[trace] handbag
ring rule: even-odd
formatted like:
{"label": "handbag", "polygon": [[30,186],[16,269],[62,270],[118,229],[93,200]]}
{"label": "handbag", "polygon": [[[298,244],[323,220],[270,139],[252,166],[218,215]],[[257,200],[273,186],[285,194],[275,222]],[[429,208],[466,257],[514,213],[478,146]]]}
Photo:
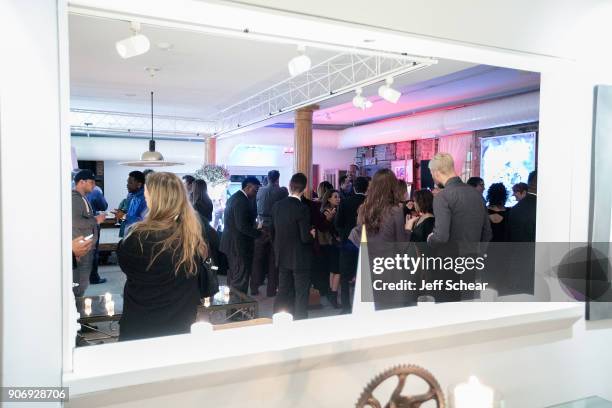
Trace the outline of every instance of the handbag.
{"label": "handbag", "polygon": [[[214,262],[212,257],[208,256],[206,260],[203,261],[204,270],[199,274],[200,291],[201,297],[212,297],[219,292],[219,283],[217,275],[218,267]],[[208,242],[208,236],[207,238],[206,228],[202,228],[203,233],[205,241]]]}
{"label": "handbag", "polygon": [[[218,267],[214,264],[212,258],[208,257],[203,263],[204,269],[200,275],[200,289],[201,297],[212,297],[219,292],[219,283],[218,279],[217,274]],[[202,281],[205,279],[205,282]]]}

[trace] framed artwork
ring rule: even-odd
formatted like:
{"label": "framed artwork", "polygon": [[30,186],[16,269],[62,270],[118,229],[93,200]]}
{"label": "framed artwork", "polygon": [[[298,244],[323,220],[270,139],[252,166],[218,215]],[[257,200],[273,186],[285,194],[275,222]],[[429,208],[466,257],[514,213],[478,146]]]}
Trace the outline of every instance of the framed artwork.
{"label": "framed artwork", "polygon": [[413,182],[413,159],[405,159],[403,160],[397,160],[391,162],[391,170],[393,171],[397,178],[405,181],[410,184]]}

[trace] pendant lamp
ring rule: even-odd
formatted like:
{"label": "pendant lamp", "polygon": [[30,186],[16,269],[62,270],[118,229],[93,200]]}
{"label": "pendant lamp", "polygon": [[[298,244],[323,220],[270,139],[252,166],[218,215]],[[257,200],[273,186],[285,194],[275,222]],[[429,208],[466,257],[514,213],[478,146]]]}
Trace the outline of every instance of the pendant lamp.
{"label": "pendant lamp", "polygon": [[121,162],[120,165],[130,166],[137,167],[159,167],[180,165],[184,165],[184,163],[177,162],[173,162],[165,161],[162,154],[155,150],[154,130],[153,123],[153,97],[155,93],[151,92],[151,138],[149,141],[149,149],[142,154],[140,160],[136,161]]}

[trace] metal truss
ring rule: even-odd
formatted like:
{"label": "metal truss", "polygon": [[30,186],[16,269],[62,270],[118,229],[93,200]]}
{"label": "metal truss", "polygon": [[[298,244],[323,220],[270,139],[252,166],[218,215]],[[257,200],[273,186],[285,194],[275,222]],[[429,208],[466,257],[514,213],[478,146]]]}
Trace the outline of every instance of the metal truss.
{"label": "metal truss", "polygon": [[395,76],[424,68],[438,62],[434,59],[399,55],[394,56],[367,55],[344,53],[335,56],[313,67],[305,73],[281,82],[220,111],[213,119],[215,125],[214,134],[218,136],[268,119],[272,117],[352,91],[356,88],[370,85],[383,80],[389,76]]}
{"label": "metal truss", "polygon": [[[151,129],[151,119],[150,115],[129,113],[76,109],[72,109],[70,118],[71,128],[72,132],[97,133],[117,133],[135,135],[150,135]],[[154,118],[154,127],[155,135],[180,136],[186,136],[191,137],[198,134],[203,136],[211,134],[214,129],[214,123],[197,119],[166,116],[156,116]]]}
{"label": "metal truss", "polygon": [[[154,134],[179,137],[207,136],[211,135],[220,136],[294,110],[332,98],[381,81],[390,76],[396,76],[421,69],[437,63],[436,59],[398,55],[369,55],[343,52],[313,67],[309,71],[278,83],[256,94],[222,110],[208,121],[199,119],[164,116],[154,116]],[[73,132],[133,135],[148,135],[152,129],[150,115],[77,109],[72,109],[71,114],[71,128]]]}

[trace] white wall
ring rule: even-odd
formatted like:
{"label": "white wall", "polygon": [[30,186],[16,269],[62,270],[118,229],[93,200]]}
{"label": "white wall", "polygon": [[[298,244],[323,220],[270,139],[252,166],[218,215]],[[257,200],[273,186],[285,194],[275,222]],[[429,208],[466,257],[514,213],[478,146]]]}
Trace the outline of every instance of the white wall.
{"label": "white wall", "polygon": [[[3,57],[0,67],[0,297],[2,386],[57,386],[61,385],[62,363],[62,210],[61,180],[70,179],[70,165],[62,171],[62,156],[60,152],[60,93],[59,89],[57,3],[53,1],[33,1],[9,0],[0,2],[0,52]],[[36,180],[34,192],[31,182],[23,182],[34,173]],[[69,165],[70,151],[66,151]]]}
{"label": "white wall", "polygon": [[[281,173],[280,185],[287,185],[293,172],[293,154],[284,152],[285,147],[293,147],[293,129],[262,128],[249,132],[219,140],[217,146],[217,162],[228,167],[231,174],[265,174],[272,169],[278,169]],[[119,165],[119,161],[136,160],[147,147],[147,140],[135,140],[120,138],[72,137],[71,141],[79,160],[103,160],[105,168],[105,195],[111,210],[126,196],[126,179],[130,171],[144,169]],[[354,162],[356,149],[340,150],[336,147],[338,132],[314,130],[313,139],[313,164],[319,164],[320,174],[318,179],[322,179],[324,169],[348,169],[348,165]],[[184,166],[171,166],[163,168],[163,171],[170,171],[181,175],[194,172],[203,163],[203,144],[198,142],[161,140],[157,142],[157,150],[161,152],[166,160],[185,162]]]}
{"label": "white wall", "polygon": [[[240,0],[240,4],[249,4],[313,16],[325,17],[340,22],[356,23],[440,39],[537,54],[571,58],[593,56],[606,45],[606,41],[612,36],[612,28],[609,24],[612,5],[604,0],[540,0],[536,2],[529,0],[515,0],[511,2],[476,0],[451,1],[445,0],[419,0],[402,2],[389,0],[376,3],[366,0],[313,0],[306,2],[299,0]],[[230,0],[221,3],[236,3]]]}
{"label": "white wall", "polygon": [[[99,393],[72,401],[69,408],[99,406],[118,408],[131,407],[164,408],[170,406],[193,407],[202,405],[229,408],[249,406],[254,408],[275,407],[309,408],[353,407],[364,387],[377,374],[397,364],[418,364],[433,373],[447,394],[449,386],[465,381],[471,375],[477,375],[479,379],[502,393],[508,408],[538,408],[593,395],[597,395],[612,400],[612,382],[608,373],[612,364],[612,354],[608,351],[612,340],[612,322],[586,323],[581,319],[574,325],[573,330],[562,330],[524,336],[517,333],[500,340],[495,333],[480,333],[422,341],[407,348],[402,344],[371,350],[361,355],[338,353],[334,358],[315,364],[306,361],[288,367],[280,366],[254,378],[247,372],[231,372],[205,380],[198,379],[167,382],[119,390],[115,393]],[[285,370],[298,371],[288,375]]]}
{"label": "white wall", "polygon": [[[108,209],[109,211],[116,208],[120,202],[127,196],[127,180],[129,172],[136,170],[143,171],[145,168],[137,167],[133,167],[120,165],[118,161],[108,160],[104,160],[104,194],[109,206]],[[154,171],[165,171],[175,173],[180,177],[186,174],[191,174],[202,165],[197,162],[187,162],[183,165],[179,166],[171,166],[160,168],[155,168]]]}
{"label": "white wall", "polygon": [[[61,159],[59,138],[56,3],[52,1],[9,1],[0,2],[2,37],[12,41],[3,41],[1,70],[0,131],[0,187],[2,362],[2,385],[33,384],[49,386],[59,384],[61,368],[61,268],[60,245],[63,236],[60,209]],[[298,375],[254,379],[241,388],[233,384],[211,389],[194,385],[193,391],[173,395],[167,386],[168,395],[153,398],[137,389],[129,390],[130,406],[182,406],[206,404],[224,406],[229,399],[243,397],[235,406],[244,406],[244,399],[264,398],[261,390],[270,390],[278,396],[268,405],[301,406],[324,406],[328,400],[338,406],[354,401],[367,379],[392,363],[413,362],[428,366],[444,384],[462,379],[470,372],[481,372],[515,400],[511,407],[536,407],[592,394],[599,394],[610,399],[610,324],[609,320],[585,329],[578,324],[571,337],[527,337],[470,346],[460,345],[440,350],[390,350],[388,355],[367,355],[362,362],[344,364],[341,354],[331,367],[314,367]],[[449,40],[445,45],[447,51],[454,46],[452,40],[498,47],[504,49],[558,55],[574,55],[578,51],[592,54],[593,59],[583,61],[599,67],[608,54],[604,43],[611,37],[594,30],[611,30],[612,24],[602,24],[610,14],[595,7],[608,5],[602,1],[544,0],[536,3],[525,0],[504,3],[476,0],[450,3],[444,0],[382,3],[314,0],[310,2],[259,0],[264,4],[320,15]],[[560,146],[575,138],[574,153],[562,146],[543,157],[552,168],[542,174],[541,184],[572,191],[562,197],[563,207],[556,204],[546,208],[551,214],[543,214],[547,233],[537,238],[553,237],[558,228],[564,238],[583,240],[588,196],[588,173],[580,169],[589,162],[588,143],[591,133],[591,124],[586,113],[591,107],[588,96],[592,83],[558,71],[543,75],[541,136],[549,147],[554,144],[554,133],[560,133]],[[40,201],[23,199],[31,195],[30,185],[20,182],[19,175],[31,171],[31,163],[36,163],[38,171],[37,197],[45,197],[44,217],[16,217],[15,214],[40,214]],[[473,60],[475,54],[466,47],[457,47],[455,53],[466,52],[466,60]],[[569,84],[576,99],[566,97],[561,93]],[[571,169],[570,174],[560,182],[559,170]],[[94,401],[102,401],[105,395],[96,395]],[[27,90],[37,90],[35,99]],[[556,151],[561,157],[553,161]],[[572,116],[574,108],[581,112]],[[40,305],[31,301],[40,298]],[[571,207],[568,219],[567,204]]]}

